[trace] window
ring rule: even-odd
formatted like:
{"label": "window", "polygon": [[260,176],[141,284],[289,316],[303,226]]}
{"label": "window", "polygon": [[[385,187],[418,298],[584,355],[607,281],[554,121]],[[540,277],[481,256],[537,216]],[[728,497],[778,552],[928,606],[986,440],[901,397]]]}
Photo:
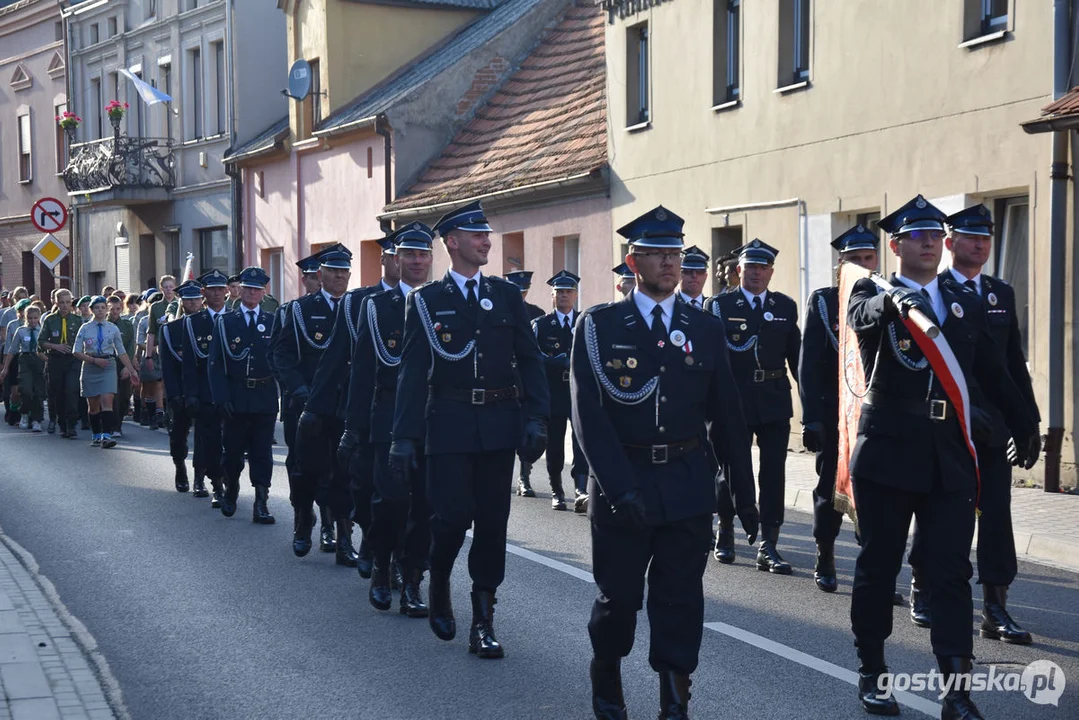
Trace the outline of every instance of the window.
{"label": "window", "polygon": [[275,298],[283,298],[283,292],[282,282],[283,274],[283,250],[280,248],[266,249],[260,251],[261,267],[265,268],[270,278],[270,282],[267,288],[268,293],[272,294]]}
{"label": "window", "polygon": [[647,22],[627,29],[626,45],[627,49],[626,82],[627,104],[627,127],[650,122],[649,103],[649,36]]}
{"label": "window", "polygon": [[996,219],[995,228],[996,239],[995,257],[991,258],[988,265],[994,269],[994,274],[1008,282],[1014,288],[1016,299],[1016,312],[1024,353],[1029,357],[1028,347],[1029,337],[1029,229],[1030,216],[1028,196],[997,200],[994,214]]}
{"label": "window", "polygon": [[192,113],[190,131],[187,139],[201,139],[203,135],[203,91],[202,72],[201,51],[197,47],[188,51],[189,62],[191,102]]}
{"label": "window", "polygon": [[[66,167],[68,159],[65,133],[57,121],[55,127],[56,174],[62,173]],[[54,107],[55,117],[60,117],[67,111],[68,107],[67,103],[59,103]]]}
{"label": "window", "polygon": [[302,103],[303,122],[302,137],[309,138],[317,124],[322,119],[320,66],[319,61],[317,59],[309,61],[311,72],[311,88],[309,93]]}
{"label": "window", "polygon": [[29,113],[18,116],[18,138],[19,178],[19,183],[29,183],[32,179],[31,117]]}
{"label": "window", "polygon": [[199,257],[201,264],[200,274],[207,272],[215,268],[227,273],[229,268],[230,252],[227,227],[216,227],[197,230],[200,249]]}
{"label": "window", "polygon": [[713,106],[740,100],[740,12],[741,0],[713,0]]}
{"label": "window", "polygon": [[779,66],[778,87],[782,88],[808,81],[809,77],[811,0],[780,0],[779,27]]}
{"label": "window", "polygon": [[523,232],[514,232],[502,234],[502,241],[503,275],[510,272],[524,269],[525,257],[524,236]]}
{"label": "window", "polygon": [[54,40],[58,41],[62,41],[64,38],[64,31],[63,24],[60,20],[54,23]]}
{"label": "window", "polygon": [[[145,135],[144,114],[144,104],[140,98],[136,98],[134,104],[135,121],[137,136],[141,138]],[[142,80],[142,72],[133,73],[138,79]]]}
{"label": "window", "polygon": [[728,287],[726,274],[718,266],[719,262],[730,253],[744,244],[742,239],[743,235],[741,226],[731,226],[712,229],[711,257],[717,265],[709,280],[712,284],[712,294],[717,293],[724,288]]}
{"label": "window", "polygon": [[[172,79],[171,64],[167,63],[160,66],[161,83],[163,92],[172,98]],[[172,113],[170,109],[166,107],[165,116],[165,135],[167,139],[172,139]]]}
{"label": "window", "polygon": [[94,124],[90,129],[90,134],[100,138],[103,134],[103,106],[104,106],[100,79],[95,78],[90,81],[91,88],[90,93],[91,101],[95,110],[95,115],[91,116],[94,120]]}
{"label": "window", "polygon": [[97,23],[90,25],[89,30],[89,44],[91,45],[95,44],[99,42],[99,27]]}
{"label": "window", "polygon": [[114,37],[117,33],[117,21],[116,17],[109,17],[107,20],[107,37]]}
{"label": "window", "polygon": [[157,0],[145,0],[145,18],[148,19],[155,17],[157,13]]}
{"label": "window", "polygon": [[227,129],[227,101],[226,97],[227,85],[225,47],[223,42],[213,43],[214,47],[216,98],[216,134],[221,135],[225,134]]}
{"label": "window", "polygon": [[1005,31],[1008,26],[1008,13],[1011,0],[964,0],[964,39],[969,40],[983,36]]}
{"label": "window", "polygon": [[180,245],[180,233],[174,230],[166,231],[165,238],[165,244],[166,268],[167,274],[171,274],[175,277],[181,277],[182,271]]}
{"label": "window", "polygon": [[120,91],[119,73],[109,73],[108,77],[109,83],[108,87],[111,89],[111,98],[121,102]]}

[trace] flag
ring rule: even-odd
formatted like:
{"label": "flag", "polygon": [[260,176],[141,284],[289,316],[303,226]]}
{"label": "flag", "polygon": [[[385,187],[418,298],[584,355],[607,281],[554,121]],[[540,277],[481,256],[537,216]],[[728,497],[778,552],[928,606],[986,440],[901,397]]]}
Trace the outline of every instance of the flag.
{"label": "flag", "polygon": [[138,94],[147,105],[151,106],[163,102],[168,103],[172,102],[172,98],[168,95],[142,80],[128,69],[122,68],[118,71],[128,78],[133,83]]}
{"label": "flag", "polygon": [[[844,263],[840,269],[839,310],[840,333],[839,338],[839,391],[840,405],[838,458],[836,482],[833,505],[835,509],[850,515],[857,530],[857,518],[850,470],[850,461],[856,440],[862,400],[868,390],[856,334],[847,327],[847,313],[850,294],[856,281],[869,276],[880,288],[889,289],[893,286],[878,275],[849,263]],[[980,469],[971,431],[969,391],[963,371],[944,335],[929,318],[914,310],[905,318],[899,318],[923,354],[954,408],[975,468],[976,490],[975,503],[976,513],[980,515]]]}
{"label": "flag", "polygon": [[193,253],[189,252],[187,254],[185,267],[182,276],[181,282],[184,282],[196,279],[193,270]]}

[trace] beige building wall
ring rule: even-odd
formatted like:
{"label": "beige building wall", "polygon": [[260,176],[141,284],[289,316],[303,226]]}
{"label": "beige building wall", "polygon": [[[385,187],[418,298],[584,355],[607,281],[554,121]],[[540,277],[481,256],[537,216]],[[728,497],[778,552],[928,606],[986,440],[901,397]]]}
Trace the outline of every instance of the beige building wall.
{"label": "beige building wall", "polygon": [[[959,47],[970,35],[964,8],[971,0],[943,3],[934,0],[809,2],[809,80],[800,87],[780,78],[780,62],[789,56],[789,37],[780,38],[782,9],[791,1],[741,2],[740,100],[731,104],[713,94],[713,1],[678,0],[624,15],[616,7],[606,30],[614,228],[661,203],[685,218],[687,242],[712,251],[716,229],[726,240],[760,238],[780,249],[772,287],[795,298],[802,313],[807,293],[832,281],[833,257],[828,242],[867,213],[889,214],[919,191],[949,213],[978,201],[996,209],[998,199],[1028,197],[1029,361],[1043,416],[1047,405],[1047,330],[1050,137],[1024,134],[1018,123],[1038,116],[1040,108],[1052,100],[1052,12],[1039,3],[1012,2],[1003,38]],[[649,123],[628,117],[627,92],[634,94],[633,48],[638,24],[648,23]],[[1075,485],[1074,402],[1066,410],[1063,482]],[[893,270],[886,245],[882,246],[883,271]],[[612,243],[612,262],[621,260],[617,236]],[[1072,372],[1067,372],[1066,397],[1073,398]]]}

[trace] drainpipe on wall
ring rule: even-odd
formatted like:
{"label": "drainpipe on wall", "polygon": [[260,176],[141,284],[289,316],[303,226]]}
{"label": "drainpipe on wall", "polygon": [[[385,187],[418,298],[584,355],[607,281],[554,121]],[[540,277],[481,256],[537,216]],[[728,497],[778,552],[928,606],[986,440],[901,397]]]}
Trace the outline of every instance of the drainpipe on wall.
{"label": "drainpipe on wall", "polygon": [[[1052,163],[1050,173],[1050,238],[1048,328],[1048,425],[1044,451],[1046,464],[1044,490],[1048,492],[1059,492],[1064,422],[1065,330],[1068,192],[1069,188],[1069,142],[1067,130],[1056,130],[1052,136]],[[1054,56],[1053,97],[1057,100],[1069,91],[1071,62],[1071,7],[1073,0],[1053,0]]]}
{"label": "drainpipe on wall", "polygon": [[[389,205],[393,199],[392,172],[391,158],[392,152],[392,135],[384,115],[380,115],[376,120],[375,127],[375,132],[384,138],[384,164],[385,206]],[[392,231],[392,223],[388,220],[381,220],[380,225],[381,230],[387,234]]]}
{"label": "drainpipe on wall", "polygon": [[[68,244],[71,260],[71,271],[70,288],[74,294],[76,287],[81,287],[82,273],[82,255],[77,245],[77,239],[78,209],[69,203]],[[65,81],[65,92],[68,109],[76,113],[72,89],[71,66],[71,56],[69,38],[69,20],[65,13],[65,0],[57,0],[61,16],[61,23],[62,39],[64,43]],[[70,145],[65,134],[65,141],[70,154]]]}
{"label": "drainpipe on wall", "polygon": [[[236,272],[246,266],[245,239],[243,224],[242,193],[242,168],[225,164],[225,172],[231,178],[230,189],[231,221],[234,245],[234,260]],[[226,57],[227,96],[226,101],[229,113],[230,146],[225,150],[226,155],[236,144],[235,70],[233,57],[235,52],[233,34],[235,5],[233,0],[226,0],[226,43],[229,51]]]}

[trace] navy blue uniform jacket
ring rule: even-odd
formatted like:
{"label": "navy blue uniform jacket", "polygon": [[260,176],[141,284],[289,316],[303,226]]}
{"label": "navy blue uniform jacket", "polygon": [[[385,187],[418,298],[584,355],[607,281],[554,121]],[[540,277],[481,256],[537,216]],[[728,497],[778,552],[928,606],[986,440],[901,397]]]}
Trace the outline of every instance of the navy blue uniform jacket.
{"label": "navy blue uniform jacket", "polygon": [[209,380],[214,404],[232,403],[234,413],[263,413],[276,414],[278,410],[278,390],[271,371],[269,349],[273,315],[260,310],[255,327],[249,327],[243,314],[239,310],[219,315],[209,350]]}

